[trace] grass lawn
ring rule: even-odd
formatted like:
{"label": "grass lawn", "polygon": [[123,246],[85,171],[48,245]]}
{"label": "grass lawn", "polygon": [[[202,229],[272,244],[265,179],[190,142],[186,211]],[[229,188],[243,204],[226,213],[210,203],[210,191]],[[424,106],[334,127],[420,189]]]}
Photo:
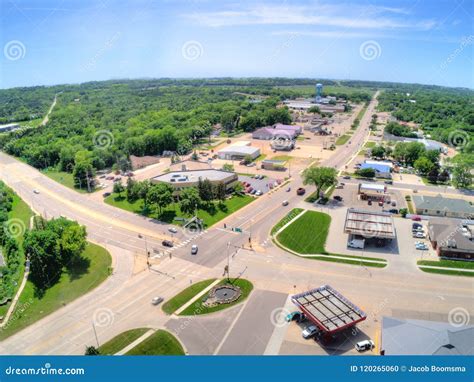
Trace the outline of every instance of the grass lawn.
{"label": "grass lawn", "polygon": [[132,329],[124,332],[116,336],[104,344],[99,347],[99,351],[101,355],[113,355],[120,351],[146,333],[150,329],[146,328],[135,328],[137,329]]}
{"label": "grass lawn", "polygon": [[125,354],[127,355],[185,355],[184,350],[178,340],[170,333],[164,330],[157,330],[156,332]]}
{"label": "grass lawn", "polygon": [[203,305],[204,300],[206,296],[203,296],[203,298],[196,301],[185,309],[180,315],[181,316],[199,315],[211,313],[225,309],[240,303],[246,299],[249,295],[253,288],[253,284],[249,281],[244,279],[231,279],[230,283],[226,278],[219,283],[219,285],[230,284],[237,286],[241,289],[241,295],[239,299],[229,304],[222,304],[211,307],[207,307]]}
{"label": "grass lawn", "polygon": [[266,158],[266,154],[261,154],[254,160],[255,162],[264,160]]}
{"label": "grass lawn", "polygon": [[456,276],[474,277],[474,273],[472,272],[466,272],[454,270],[439,269],[431,268],[418,268],[422,271],[427,273],[431,273]]}
{"label": "grass lawn", "polygon": [[424,260],[420,260],[416,263],[419,265],[423,265],[441,267],[451,268],[468,269],[474,269],[474,262],[470,261],[444,260],[442,259],[438,261]]}
{"label": "grass lawn", "polygon": [[325,253],[325,244],[331,221],[331,217],[327,214],[314,211],[306,211],[306,212],[279,234],[277,238],[281,244],[290,249],[301,254],[314,254]]}
{"label": "grass lawn", "polygon": [[[168,223],[177,224],[182,223],[174,220],[177,217],[186,217],[181,212],[177,203],[174,203],[167,208],[160,214],[156,211],[152,210],[147,211],[143,211],[143,200],[138,200],[132,203],[128,202],[124,197],[120,198],[117,194],[112,194],[104,199],[106,203],[118,208],[157,219]],[[246,195],[234,196],[226,200],[222,206],[217,203],[211,204],[211,207],[205,210],[200,208],[197,213],[198,217],[203,220],[205,227],[209,227],[231,214],[255,200],[253,197]]]}
{"label": "grass lawn", "polygon": [[87,188],[80,189],[75,187],[74,185],[74,181],[72,173],[69,173],[61,171],[57,171],[52,169],[47,169],[43,171],[43,174],[47,176],[51,179],[69,188],[81,193],[88,193]]}
{"label": "grass lawn", "polygon": [[162,309],[165,313],[170,314],[174,313],[178,309],[184,305],[203,290],[213,283],[217,279],[207,279],[209,280],[204,280],[196,283],[185,289],[181,292],[163,304]]}
{"label": "grass lawn", "polygon": [[[291,224],[283,231],[278,234],[277,239],[281,245],[300,254],[317,254],[338,256],[343,258],[321,257],[309,257],[309,259],[343,263],[357,265],[363,265],[373,267],[386,267],[386,260],[378,258],[354,256],[328,253],[325,249],[325,245],[331,220],[330,216],[324,213],[313,211],[307,211]],[[363,259],[383,261],[385,264],[367,262]]]}
{"label": "grass lawn", "polygon": [[[19,219],[23,223],[25,228],[29,228],[30,218],[34,215],[32,210],[29,207],[18,195],[14,194],[12,206],[12,209],[9,214],[8,219]],[[20,265],[18,270],[16,279],[17,281],[17,288],[15,288],[14,293],[12,297],[13,298],[17,291],[20,285],[23,278],[24,272],[24,257],[23,252],[21,246],[23,242],[23,234],[17,238],[17,240],[20,246]],[[0,307],[0,316],[5,316],[11,304],[12,303],[8,303]]]}
{"label": "grass lawn", "polygon": [[278,156],[274,156],[269,159],[272,160],[277,160],[284,161],[288,161],[292,159],[292,156],[286,155],[276,155]]}
{"label": "grass lawn", "polygon": [[109,254],[104,248],[89,242],[83,254],[83,258],[89,262],[88,266],[78,265],[71,273],[63,272],[58,282],[54,285],[45,291],[44,295],[40,297],[36,294],[33,282],[28,281],[21,295],[16,308],[8,323],[0,332],[0,340],[5,338],[28,326],[95,288],[105,280],[110,274],[111,258]]}
{"label": "grass lawn", "polygon": [[372,141],[368,141],[364,146],[365,149],[370,149],[375,147],[376,146],[376,142]]}
{"label": "grass lawn", "polygon": [[335,143],[337,145],[343,145],[347,143],[351,137],[350,136],[350,135],[345,134],[339,137],[338,137]]}
{"label": "grass lawn", "polygon": [[294,208],[272,228],[271,233],[272,234],[273,234],[295,217],[300,214],[303,210],[304,209],[298,208]]}

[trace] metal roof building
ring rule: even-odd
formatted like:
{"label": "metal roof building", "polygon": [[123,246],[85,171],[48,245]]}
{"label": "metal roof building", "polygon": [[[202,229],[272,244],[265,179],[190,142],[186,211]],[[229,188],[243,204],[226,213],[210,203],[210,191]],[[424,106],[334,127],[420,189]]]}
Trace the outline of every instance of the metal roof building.
{"label": "metal roof building", "polygon": [[396,234],[392,215],[390,213],[360,210],[352,208],[347,209],[344,231],[346,234],[383,239],[392,239],[396,238]]}
{"label": "metal roof building", "polygon": [[436,196],[415,195],[412,197],[417,214],[445,217],[449,217],[470,219],[474,218],[474,206],[470,204],[467,200],[462,199],[444,198],[439,194]]}
{"label": "metal roof building", "polygon": [[431,321],[408,319],[401,319],[390,317],[383,317],[382,324],[381,349],[385,355],[474,355],[474,326],[465,326],[457,327],[448,323]]}
{"label": "metal roof building", "polygon": [[218,157],[221,159],[231,160],[238,159],[242,159],[249,155],[253,159],[257,158],[260,154],[260,150],[258,147],[254,147],[243,144],[236,144],[224,148],[218,151]]}
{"label": "metal roof building", "polygon": [[329,334],[333,334],[352,326],[366,319],[366,314],[359,308],[343,296],[329,285],[323,285],[323,286],[298,294],[292,296],[291,300],[306,316],[312,322],[323,332]]}

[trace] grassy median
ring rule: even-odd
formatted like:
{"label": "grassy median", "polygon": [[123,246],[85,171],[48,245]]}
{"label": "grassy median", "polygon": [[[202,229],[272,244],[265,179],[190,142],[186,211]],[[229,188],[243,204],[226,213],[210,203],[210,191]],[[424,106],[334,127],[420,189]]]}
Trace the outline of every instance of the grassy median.
{"label": "grassy median", "polygon": [[196,283],[185,289],[181,292],[163,304],[162,309],[165,313],[169,314],[173,313],[184,305],[202,291],[214,282],[217,279],[207,279],[209,280],[204,280]]}
{"label": "grassy median", "polygon": [[170,333],[164,330],[157,330],[156,332],[125,354],[127,355],[184,355],[185,353],[183,348],[178,340]]}
{"label": "grassy median", "polygon": [[146,333],[146,332],[151,329],[147,328],[138,328],[132,329],[121,333],[99,347],[99,351],[101,355],[113,355],[122,350],[129,345]]}

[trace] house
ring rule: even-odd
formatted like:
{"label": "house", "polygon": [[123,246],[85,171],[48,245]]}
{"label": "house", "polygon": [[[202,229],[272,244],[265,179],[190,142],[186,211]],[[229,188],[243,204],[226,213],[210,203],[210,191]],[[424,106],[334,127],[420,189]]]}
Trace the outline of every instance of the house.
{"label": "house", "polygon": [[466,219],[472,219],[474,216],[474,206],[464,199],[443,198],[440,194],[436,196],[428,196],[414,195],[412,198],[415,206],[416,214],[421,215],[425,215]]}
{"label": "house", "polygon": [[428,236],[431,243],[438,255],[443,258],[469,260],[474,260],[474,224],[467,224],[471,221],[466,220],[466,221],[454,219],[438,218],[429,219],[428,228]]}
{"label": "house", "polygon": [[235,144],[219,150],[217,154],[220,159],[229,160],[239,160],[243,159],[249,155],[253,160],[260,156],[260,150],[259,148],[241,144]]}
{"label": "house", "polygon": [[383,317],[382,321],[381,342],[381,354],[386,355],[439,355],[443,356],[450,355],[474,355],[474,349],[472,345],[474,341],[474,326],[461,326],[453,325],[447,322],[430,321],[413,319],[402,319],[391,317]]}
{"label": "house", "polygon": [[374,170],[375,172],[376,177],[390,179],[391,177],[391,166],[388,165],[384,163],[383,162],[379,163],[375,161],[371,161],[369,162],[365,162],[360,165],[360,169],[365,169],[369,168]]}

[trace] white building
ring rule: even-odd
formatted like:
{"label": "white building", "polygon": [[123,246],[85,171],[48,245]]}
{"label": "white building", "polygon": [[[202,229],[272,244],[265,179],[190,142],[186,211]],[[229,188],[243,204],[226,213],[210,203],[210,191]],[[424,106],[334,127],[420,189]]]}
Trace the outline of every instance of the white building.
{"label": "white building", "polygon": [[247,141],[243,142],[238,142],[234,144],[219,150],[217,154],[220,159],[229,160],[239,160],[243,159],[247,156],[250,156],[253,160],[260,156],[260,148],[250,146],[244,143]]}

